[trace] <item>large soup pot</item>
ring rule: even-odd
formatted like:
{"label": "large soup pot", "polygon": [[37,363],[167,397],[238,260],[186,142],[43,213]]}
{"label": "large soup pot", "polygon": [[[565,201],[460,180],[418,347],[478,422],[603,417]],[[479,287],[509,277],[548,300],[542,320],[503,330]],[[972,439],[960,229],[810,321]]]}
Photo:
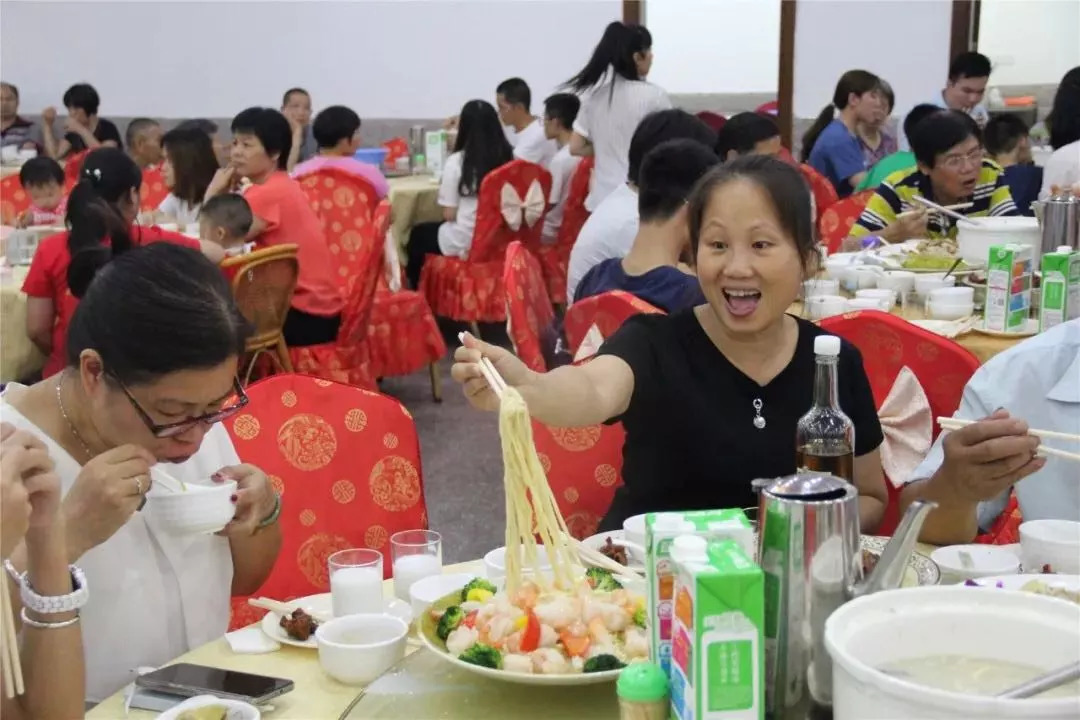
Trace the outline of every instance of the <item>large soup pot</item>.
{"label": "large soup pot", "polygon": [[1080,696],[1045,699],[1036,698],[1009,700],[937,690],[882,672],[877,668],[898,661],[944,655],[959,656],[1023,664],[1049,670],[1080,660],[1080,606],[1063,600],[1016,591],[958,586],[936,586],[896,590],[863,596],[840,607],[827,620],[824,634],[826,647],[833,661],[833,720],[940,720],[960,718],[1031,719],[1080,718]]}
{"label": "large soup pot", "polygon": [[1041,248],[1041,230],[1037,220],[1032,217],[979,217],[975,222],[959,221],[957,238],[959,254],[968,265],[982,266],[987,264],[990,246],[1006,244],[1029,244],[1033,250],[1033,269],[1040,268]]}

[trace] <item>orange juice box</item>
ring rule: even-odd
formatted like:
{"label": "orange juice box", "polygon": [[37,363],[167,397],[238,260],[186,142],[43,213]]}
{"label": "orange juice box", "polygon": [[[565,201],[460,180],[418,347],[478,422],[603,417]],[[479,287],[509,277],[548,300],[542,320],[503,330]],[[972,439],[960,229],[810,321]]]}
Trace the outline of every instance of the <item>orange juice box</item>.
{"label": "orange juice box", "polygon": [[668,672],[670,668],[672,613],[672,601],[674,594],[675,567],[672,552],[674,539],[681,535],[697,535],[711,539],[731,539],[738,543],[751,558],[755,551],[754,531],[742,509],[731,509],[653,513],[646,515],[646,573],[648,600],[647,624],[650,636],[650,658]]}
{"label": "orange juice box", "polygon": [[765,716],[763,631],[764,627],[764,574],[737,542],[729,539],[700,544],[700,552],[689,551],[681,552],[676,567],[670,686],[673,718],[680,720],[762,720]]}

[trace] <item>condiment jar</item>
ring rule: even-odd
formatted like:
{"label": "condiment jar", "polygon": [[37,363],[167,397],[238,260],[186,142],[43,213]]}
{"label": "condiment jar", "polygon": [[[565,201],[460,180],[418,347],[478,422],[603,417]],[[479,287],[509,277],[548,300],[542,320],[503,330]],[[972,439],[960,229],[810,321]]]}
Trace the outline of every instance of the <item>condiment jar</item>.
{"label": "condiment jar", "polygon": [[658,665],[648,662],[630,664],[620,673],[617,684],[621,720],[667,720],[670,714],[670,705],[668,693],[668,678]]}

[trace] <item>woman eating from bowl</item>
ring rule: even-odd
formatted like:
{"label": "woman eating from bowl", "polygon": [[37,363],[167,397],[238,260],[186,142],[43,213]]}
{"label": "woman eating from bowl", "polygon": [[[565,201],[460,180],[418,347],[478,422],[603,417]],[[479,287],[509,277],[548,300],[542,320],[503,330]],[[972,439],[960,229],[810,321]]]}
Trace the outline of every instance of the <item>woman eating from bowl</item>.
{"label": "woman eating from bowl", "polygon": [[[626,518],[642,512],[752,506],[757,502],[750,483],[755,479],[782,476],[796,472],[794,437],[797,420],[812,407],[815,370],[814,337],[824,334],[816,325],[785,313],[800,291],[800,282],[813,273],[816,252],[809,192],[798,170],[777,159],[746,155],[709,172],[688,199],[688,221],[696,273],[707,303],[673,315],[640,315],[632,318],[604,344],[593,361],[544,373],[534,373],[509,352],[466,336],[465,347],[457,349],[452,373],[474,406],[494,410],[499,403],[477,367],[481,355],[489,357],[508,384],[518,388],[535,419],[556,427],[580,427],[621,420],[625,429],[623,479],[600,530],[618,529]],[[859,351],[844,341],[839,360],[839,402],[855,426],[854,484],[859,488],[861,529],[871,533],[881,520],[887,498],[878,448],[883,437]]]}
{"label": "woman eating from bowl", "polygon": [[164,135],[162,141],[164,156],[162,171],[164,181],[170,192],[158,207],[158,211],[179,224],[198,223],[201,204],[207,188],[219,168],[212,141],[206,133],[198,129],[177,129],[170,131]]}
{"label": "woman eating from bowl", "polygon": [[[69,566],[63,518],[60,512],[60,481],[54,470],[54,464],[44,443],[32,434],[3,421],[0,425],[0,555],[6,561],[19,547],[26,575],[8,576],[17,623],[21,619],[21,662],[26,692],[13,698],[0,694],[0,715],[7,720],[68,720],[84,715],[84,667],[82,639],[77,608],[88,596],[87,585],[78,581],[82,570]],[[20,613],[19,585],[30,593],[31,601]]]}
{"label": "woman eating from bowl", "polygon": [[[227,281],[215,264],[191,249],[161,243],[129,250],[101,245],[79,251],[71,267],[88,276],[88,287],[69,324],[65,371],[31,386],[9,384],[2,395],[4,419],[42,441],[53,458],[64,496],[60,510],[66,526],[67,562],[80,564],[95,592],[82,611],[81,625],[86,649],[87,699],[98,702],[133,680],[136,667],[160,665],[223,634],[228,626],[230,596],[254,593],[268,575],[280,548],[280,499],[261,470],[240,463],[222,421],[238,412],[248,401],[235,375],[249,329],[234,303]],[[166,533],[152,496],[175,491],[175,481],[187,483],[185,493],[211,492],[196,486],[235,480],[233,519],[217,535]],[[26,556],[17,550],[12,561],[21,570]]]}

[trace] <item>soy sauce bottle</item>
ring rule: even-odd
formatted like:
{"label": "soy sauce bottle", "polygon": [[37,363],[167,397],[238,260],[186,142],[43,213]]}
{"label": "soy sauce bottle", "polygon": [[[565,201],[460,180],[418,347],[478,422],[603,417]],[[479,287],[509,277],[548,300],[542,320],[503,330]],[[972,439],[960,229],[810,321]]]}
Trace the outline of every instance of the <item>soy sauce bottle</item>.
{"label": "soy sauce bottle", "polygon": [[798,421],[796,433],[796,458],[797,472],[810,472],[828,474],[853,482],[854,442],[854,427],[849,417],[841,410],[838,399],[838,387],[837,368],[841,344],[839,336],[816,336],[814,343],[816,366],[814,385],[814,405]]}

